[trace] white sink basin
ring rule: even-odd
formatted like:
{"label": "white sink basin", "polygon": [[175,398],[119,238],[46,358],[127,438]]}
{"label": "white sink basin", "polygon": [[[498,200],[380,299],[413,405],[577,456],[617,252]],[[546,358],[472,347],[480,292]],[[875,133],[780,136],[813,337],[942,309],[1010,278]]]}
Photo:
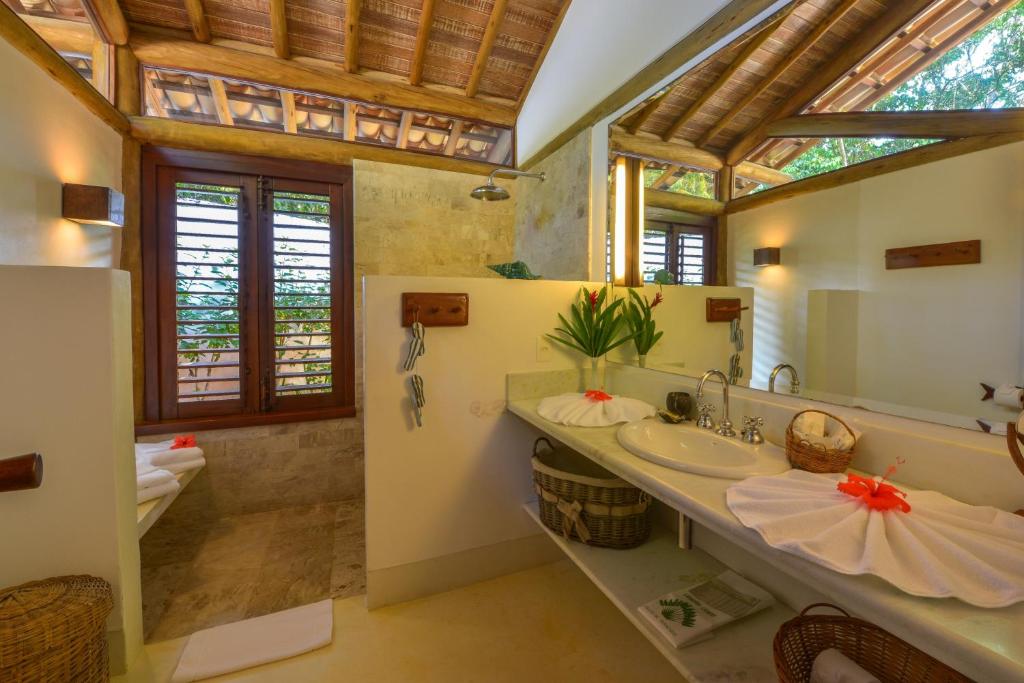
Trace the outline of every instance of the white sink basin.
{"label": "white sink basin", "polygon": [[627,450],[641,458],[670,468],[708,476],[732,479],[742,479],[752,476],[778,474],[790,468],[782,448],[767,443],[757,446],[744,443],[737,437],[722,437],[688,423],[673,425],[653,419],[648,419],[623,425],[617,432],[618,442]]}

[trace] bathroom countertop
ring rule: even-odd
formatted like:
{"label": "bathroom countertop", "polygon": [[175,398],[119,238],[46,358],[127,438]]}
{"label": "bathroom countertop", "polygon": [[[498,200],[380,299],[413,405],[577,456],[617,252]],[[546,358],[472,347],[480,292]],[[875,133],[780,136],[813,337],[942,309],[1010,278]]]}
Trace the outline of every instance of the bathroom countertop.
{"label": "bathroom countertop", "polygon": [[598,428],[569,427],[552,423],[539,416],[536,410],[541,398],[510,400],[508,410],[564,444],[583,454],[711,530],[737,543],[777,568],[808,584],[851,612],[884,628],[974,679],[992,683],[1024,680],[1024,603],[1000,609],[986,609],[972,606],[955,599],[919,598],[906,594],[877,577],[844,575],[768,546],[754,530],[743,526],[727,508],[724,492],[734,481],[669,469],[634,456],[619,445],[616,436],[618,426]]}

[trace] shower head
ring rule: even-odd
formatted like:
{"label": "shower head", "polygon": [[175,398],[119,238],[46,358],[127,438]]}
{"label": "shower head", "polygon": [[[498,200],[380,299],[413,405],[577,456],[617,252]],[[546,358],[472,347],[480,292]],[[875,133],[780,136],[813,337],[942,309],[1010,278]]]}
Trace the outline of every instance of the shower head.
{"label": "shower head", "polygon": [[494,179],[496,175],[503,175],[509,177],[525,177],[536,178],[543,182],[545,179],[545,173],[532,173],[510,169],[496,169],[489,176],[486,184],[478,187],[471,191],[470,196],[475,199],[486,201],[499,201],[509,199],[510,195],[508,191],[494,183]]}

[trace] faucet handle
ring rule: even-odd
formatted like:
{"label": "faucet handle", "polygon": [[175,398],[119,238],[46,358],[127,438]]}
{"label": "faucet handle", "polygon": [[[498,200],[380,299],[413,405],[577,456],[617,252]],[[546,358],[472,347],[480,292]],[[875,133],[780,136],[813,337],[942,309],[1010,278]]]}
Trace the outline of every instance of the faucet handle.
{"label": "faucet handle", "polygon": [[704,429],[714,429],[716,425],[711,415],[715,411],[715,407],[709,403],[701,403],[698,407],[699,416],[696,422],[696,427]]}
{"label": "faucet handle", "polygon": [[764,421],[763,417],[752,417],[744,416],[743,423],[744,427],[749,428],[753,427],[758,428],[764,425]]}
{"label": "faucet handle", "polygon": [[764,443],[764,438],[760,430],[766,421],[761,417],[753,417],[745,416],[743,420],[744,427],[741,434],[741,439],[746,443],[757,445]]}

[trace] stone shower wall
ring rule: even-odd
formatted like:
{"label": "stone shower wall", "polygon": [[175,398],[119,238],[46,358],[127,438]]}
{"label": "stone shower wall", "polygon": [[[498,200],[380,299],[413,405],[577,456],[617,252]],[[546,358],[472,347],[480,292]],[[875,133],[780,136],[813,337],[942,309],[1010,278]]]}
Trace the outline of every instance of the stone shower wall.
{"label": "stone shower wall", "polygon": [[561,148],[529,170],[548,174],[543,184],[527,178],[517,182],[518,196],[515,209],[515,258],[526,262],[534,273],[546,279],[561,280],[588,280],[590,276],[590,186],[591,160],[590,129],[585,129]]}

